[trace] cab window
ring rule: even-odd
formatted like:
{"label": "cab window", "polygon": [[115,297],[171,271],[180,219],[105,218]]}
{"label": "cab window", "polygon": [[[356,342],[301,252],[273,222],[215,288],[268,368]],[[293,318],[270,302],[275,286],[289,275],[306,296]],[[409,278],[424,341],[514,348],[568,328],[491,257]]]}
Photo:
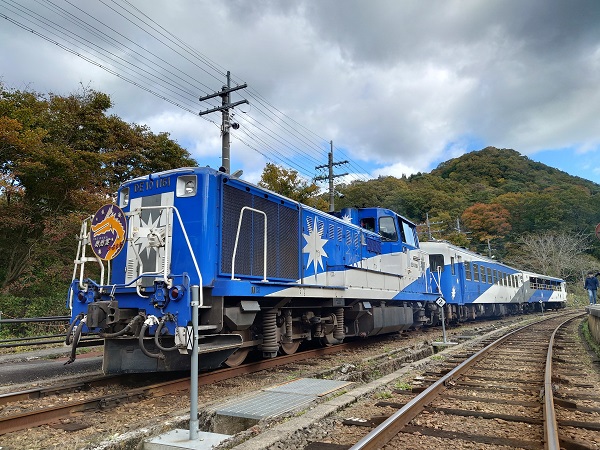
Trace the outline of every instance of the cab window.
{"label": "cab window", "polygon": [[402,234],[403,240],[406,244],[416,247],[418,245],[418,241],[416,235],[415,228],[409,223],[401,219]]}
{"label": "cab window", "polygon": [[439,267],[441,272],[443,272],[444,268],[444,256],[441,254],[429,254],[430,269],[432,273],[437,273]]}
{"label": "cab window", "polygon": [[361,227],[369,231],[374,231],[375,229],[375,218],[371,217],[361,218],[360,225]]}
{"label": "cab window", "polygon": [[379,219],[379,232],[384,240],[393,241],[398,241],[398,234],[396,228],[396,224],[394,218],[389,216],[384,216]]}

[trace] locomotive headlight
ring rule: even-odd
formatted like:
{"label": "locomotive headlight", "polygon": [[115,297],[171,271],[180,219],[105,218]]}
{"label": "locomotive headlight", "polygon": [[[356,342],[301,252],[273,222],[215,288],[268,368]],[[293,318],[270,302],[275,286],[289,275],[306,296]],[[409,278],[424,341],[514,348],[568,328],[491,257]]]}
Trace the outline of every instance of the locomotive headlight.
{"label": "locomotive headlight", "polygon": [[129,188],[125,188],[121,190],[119,201],[119,206],[122,208],[128,206],[129,202]]}
{"label": "locomotive headlight", "polygon": [[177,178],[176,191],[177,197],[188,197],[195,196],[197,192],[197,175],[182,175]]}

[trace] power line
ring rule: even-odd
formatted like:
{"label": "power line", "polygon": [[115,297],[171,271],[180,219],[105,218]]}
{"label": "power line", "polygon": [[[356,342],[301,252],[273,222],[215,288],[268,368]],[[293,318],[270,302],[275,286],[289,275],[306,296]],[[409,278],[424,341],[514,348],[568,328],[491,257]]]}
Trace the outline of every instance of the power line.
{"label": "power line", "polygon": [[[12,0],[0,0],[0,17],[29,32],[145,91],[186,111],[197,115],[198,94],[206,95],[216,90],[209,85],[222,79],[226,72],[218,64],[199,52],[167,30],[127,0],[98,0],[104,7],[121,20],[133,25],[156,43],[148,50],[126,35],[114,19],[101,21],[71,1],[65,0],[62,7],[57,0],[37,0],[37,4],[46,10],[43,15]],[[252,113],[242,113],[237,115],[246,125],[242,133],[247,137],[242,139],[239,132],[231,135],[267,159],[296,167],[304,175],[312,178],[312,167],[321,161],[326,152],[325,147],[327,141],[274,106],[253,89],[248,89],[247,94],[253,101]],[[172,56],[180,58],[193,69],[208,77],[208,81],[189,74],[173,61]],[[348,176],[360,179],[366,171],[356,163],[349,161],[349,165],[356,173]],[[265,151],[259,151],[253,143],[266,146]],[[218,104],[207,99],[212,109],[219,108]],[[171,57],[161,56],[161,50],[166,51]],[[218,126],[212,119],[203,118]],[[344,154],[343,150],[335,149],[340,154]],[[243,98],[239,103],[249,102]]]}

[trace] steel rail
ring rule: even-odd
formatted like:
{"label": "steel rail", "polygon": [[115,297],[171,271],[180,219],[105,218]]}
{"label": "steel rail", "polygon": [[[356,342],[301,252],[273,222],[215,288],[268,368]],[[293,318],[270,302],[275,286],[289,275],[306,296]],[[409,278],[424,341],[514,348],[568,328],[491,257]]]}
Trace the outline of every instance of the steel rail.
{"label": "steel rail", "polygon": [[544,419],[544,448],[547,450],[560,450],[560,441],[558,435],[558,426],[554,404],[554,392],[552,384],[553,361],[553,351],[555,336],[559,329],[567,323],[584,314],[581,314],[567,319],[563,322],[555,329],[550,338],[546,360],[545,374],[544,379],[544,403],[543,407]]}
{"label": "steel rail", "polygon": [[[64,343],[65,339],[64,338],[67,335],[61,335],[64,337],[59,340],[54,339],[44,340],[37,340],[34,342],[27,342],[28,338],[25,338],[21,341],[14,341],[11,343],[4,343],[0,344],[0,348],[10,348],[25,347],[45,345]],[[78,347],[83,347],[100,346],[104,345],[104,339],[92,338],[81,338],[78,344]],[[41,338],[35,338],[38,339],[43,339]]]}
{"label": "steel rail", "polygon": [[[390,441],[414,418],[436,397],[456,378],[468,370],[476,363],[485,357],[490,351],[498,346],[515,334],[530,327],[538,324],[544,321],[538,321],[514,330],[491,343],[467,359],[410,401],[403,407],[387,419],[356,443],[350,450],[373,450],[380,449]],[[576,316],[568,319],[570,320],[584,313],[581,313]]]}

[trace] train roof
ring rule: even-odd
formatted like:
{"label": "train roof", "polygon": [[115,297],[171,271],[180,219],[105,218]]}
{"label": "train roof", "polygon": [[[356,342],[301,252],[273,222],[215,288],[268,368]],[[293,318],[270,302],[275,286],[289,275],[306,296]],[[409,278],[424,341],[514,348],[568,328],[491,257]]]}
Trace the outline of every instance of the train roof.
{"label": "train roof", "polygon": [[[258,189],[276,197],[287,200],[290,202],[300,205],[305,209],[323,213],[315,208],[297,201],[259,185],[255,184],[232,175],[207,166],[205,167],[185,167],[158,172],[145,175],[128,180],[120,185],[119,190],[137,182],[150,180],[168,175],[180,174],[201,173],[217,175],[221,175],[237,181],[255,189]],[[377,207],[352,207],[347,209],[354,209],[367,214],[371,211],[378,217],[382,215],[395,215],[411,225],[416,226],[416,224],[410,220],[394,211],[387,208]],[[359,225],[348,222],[350,224],[357,226]],[[335,213],[331,215],[335,216]]]}

